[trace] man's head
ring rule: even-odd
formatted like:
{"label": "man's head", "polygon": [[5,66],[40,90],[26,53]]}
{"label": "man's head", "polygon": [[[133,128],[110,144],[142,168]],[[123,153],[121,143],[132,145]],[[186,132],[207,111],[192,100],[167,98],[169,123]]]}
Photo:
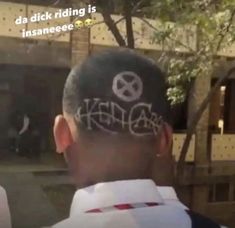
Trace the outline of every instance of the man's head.
{"label": "man's head", "polygon": [[126,49],[112,50],[91,56],[79,67],[75,67],[69,75],[64,88],[63,101],[63,115],[57,116],[55,121],[54,130],[55,139],[58,152],[64,152],[65,157],[79,187],[83,187],[99,182],[126,179],[150,178],[155,160],[158,156],[163,156],[170,151],[171,143],[171,129],[166,122],[168,109],[168,105],[166,97],[166,89],[164,76],[160,69],[150,60],[131,51]]}

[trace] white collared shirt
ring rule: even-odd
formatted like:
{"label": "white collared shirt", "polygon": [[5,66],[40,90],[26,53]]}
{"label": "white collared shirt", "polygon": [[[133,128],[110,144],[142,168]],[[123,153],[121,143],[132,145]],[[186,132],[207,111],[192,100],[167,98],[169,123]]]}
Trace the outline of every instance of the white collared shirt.
{"label": "white collared shirt", "polygon": [[5,228],[11,228],[11,220],[9,208],[8,203],[6,192],[0,185],[0,227]]}
{"label": "white collared shirt", "polygon": [[[191,220],[185,210],[187,207],[180,203],[173,188],[169,187],[157,187],[152,180],[129,180],[127,181],[121,181],[101,183],[79,190],[75,193],[72,204],[69,218],[53,226],[53,228],[102,228],[159,228],[173,228],[177,227],[184,228],[191,228]],[[141,207],[128,210],[121,210],[105,211],[101,213],[85,213],[87,211],[98,208],[106,208],[114,206],[112,205],[145,203],[148,202],[154,202],[159,204],[157,206],[149,207]]]}

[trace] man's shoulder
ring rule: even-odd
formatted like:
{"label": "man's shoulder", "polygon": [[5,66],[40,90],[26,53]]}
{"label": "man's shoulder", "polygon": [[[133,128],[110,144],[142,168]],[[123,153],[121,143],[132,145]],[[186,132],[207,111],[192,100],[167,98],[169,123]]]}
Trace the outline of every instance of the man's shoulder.
{"label": "man's shoulder", "polygon": [[189,217],[185,211],[181,208],[173,206],[166,205],[164,206],[144,208],[137,208],[129,210],[114,211],[110,211],[106,213],[82,214],[78,214],[71,217],[53,226],[53,228],[73,228],[77,227],[82,228],[110,228],[108,227],[117,228],[123,227],[134,228],[154,228],[158,227],[171,228],[176,227],[187,228],[191,228],[191,222]]}
{"label": "man's shoulder", "polygon": [[118,211],[105,213],[89,214],[78,214],[74,216],[60,222],[53,226],[52,228],[73,228],[77,227],[82,228],[105,228],[110,227],[115,228],[124,227],[133,228],[140,227],[151,228],[158,227],[171,228],[175,227],[188,228],[205,228],[223,228],[210,219],[204,216],[189,210],[184,210],[181,208],[173,206],[165,206],[160,208],[159,207],[153,208],[140,209],[136,209],[129,211]]}
{"label": "man's shoulder", "polygon": [[186,210],[186,211],[191,219],[192,223],[192,228],[198,228],[196,227],[205,228],[219,228],[223,227],[221,226],[214,221],[208,217],[202,215],[191,210]]}

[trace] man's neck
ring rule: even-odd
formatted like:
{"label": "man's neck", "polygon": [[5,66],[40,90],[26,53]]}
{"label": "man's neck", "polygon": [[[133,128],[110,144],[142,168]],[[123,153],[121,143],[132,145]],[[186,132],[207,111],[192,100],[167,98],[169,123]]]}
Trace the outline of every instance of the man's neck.
{"label": "man's neck", "polygon": [[138,175],[129,175],[131,176],[115,177],[116,178],[112,177],[100,178],[101,179],[90,181],[92,180],[88,181],[88,180],[83,182],[77,181],[76,182],[76,188],[79,189],[85,188],[87,187],[101,183],[107,182],[111,182],[127,180],[145,179],[151,179],[150,177],[146,175],[147,176],[143,175],[142,176]]}

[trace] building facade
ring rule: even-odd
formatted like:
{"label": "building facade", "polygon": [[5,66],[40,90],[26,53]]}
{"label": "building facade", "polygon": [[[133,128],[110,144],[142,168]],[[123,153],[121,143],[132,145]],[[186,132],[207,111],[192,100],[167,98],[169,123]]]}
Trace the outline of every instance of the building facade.
{"label": "building facade", "polygon": [[[118,46],[114,38],[105,25],[101,23],[89,29],[85,28],[68,33],[63,33],[57,36],[44,36],[22,39],[22,29],[36,29],[59,24],[69,23],[74,18],[64,18],[58,22],[53,21],[16,25],[15,21],[19,15],[28,17],[38,12],[59,10],[55,7],[67,7],[65,3],[52,8],[40,5],[27,5],[23,1],[20,3],[0,2],[0,54],[0,127],[2,131],[0,138],[0,147],[4,148],[7,137],[7,133],[12,121],[10,117],[19,112],[27,112],[45,137],[44,148],[52,148],[52,126],[55,115],[61,112],[61,99],[63,85],[71,67],[79,63],[90,54],[109,48],[114,48]],[[212,217],[216,217],[218,221],[233,220],[233,213],[235,209],[235,103],[235,75],[232,75],[218,90],[213,97],[210,105],[202,117],[192,138],[187,157],[187,171],[184,180],[184,186],[180,188],[180,194],[185,203],[202,213],[207,212]],[[235,46],[222,58],[227,58],[225,66],[215,71],[213,78],[199,77],[195,83],[195,92],[194,100],[190,100],[178,108],[178,114],[181,118],[176,119],[176,129],[174,137],[173,153],[177,161],[186,133],[187,122],[191,112],[195,112],[217,78],[235,66]],[[161,48],[150,41],[149,31],[142,22],[134,18],[134,29],[142,32],[137,38],[136,44],[137,50],[151,57],[157,61]],[[93,13],[92,19],[102,22],[102,16],[98,13]],[[190,41],[183,36],[184,42],[189,42],[196,47],[196,37],[192,37]],[[220,211],[228,210],[226,219]],[[113,15],[113,20],[119,20],[121,16]],[[124,25],[120,22],[119,29],[122,31]]]}

